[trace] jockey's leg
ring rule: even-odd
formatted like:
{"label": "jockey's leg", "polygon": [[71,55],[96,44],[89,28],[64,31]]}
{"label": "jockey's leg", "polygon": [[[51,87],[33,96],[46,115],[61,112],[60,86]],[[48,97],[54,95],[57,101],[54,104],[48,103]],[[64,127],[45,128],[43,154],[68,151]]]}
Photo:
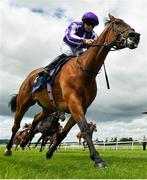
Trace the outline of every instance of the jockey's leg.
{"label": "jockey's leg", "polygon": [[49,76],[50,71],[54,69],[60,60],[61,60],[67,56],[64,54],[60,54],[62,55],[57,56],[51,63],[44,68],[43,72],[42,72],[37,75],[42,76],[44,76],[46,80],[47,80],[47,79]]}

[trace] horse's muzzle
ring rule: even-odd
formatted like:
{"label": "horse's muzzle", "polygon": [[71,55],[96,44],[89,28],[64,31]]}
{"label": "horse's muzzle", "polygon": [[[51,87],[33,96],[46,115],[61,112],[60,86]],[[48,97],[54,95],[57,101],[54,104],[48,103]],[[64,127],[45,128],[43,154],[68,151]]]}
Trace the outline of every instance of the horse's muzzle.
{"label": "horse's muzzle", "polygon": [[140,40],[140,34],[134,31],[131,31],[128,35],[127,39],[126,40],[126,45],[129,49],[133,49],[137,48]]}

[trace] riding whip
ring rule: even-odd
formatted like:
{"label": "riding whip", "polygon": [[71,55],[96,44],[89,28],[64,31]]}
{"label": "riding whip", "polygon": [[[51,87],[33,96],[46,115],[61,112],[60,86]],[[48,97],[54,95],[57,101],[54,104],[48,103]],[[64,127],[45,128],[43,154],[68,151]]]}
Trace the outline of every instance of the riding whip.
{"label": "riding whip", "polygon": [[105,64],[103,64],[105,76],[106,80],[107,88],[110,89],[109,81],[108,78],[105,66]]}

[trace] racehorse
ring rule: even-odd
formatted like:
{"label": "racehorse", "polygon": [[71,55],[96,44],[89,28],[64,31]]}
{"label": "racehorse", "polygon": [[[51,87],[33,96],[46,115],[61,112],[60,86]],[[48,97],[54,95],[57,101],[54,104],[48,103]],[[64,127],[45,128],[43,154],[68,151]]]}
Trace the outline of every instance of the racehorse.
{"label": "racehorse", "polygon": [[[58,132],[60,128],[60,125],[59,120],[60,116],[58,112],[55,112],[53,113],[45,119],[40,122],[35,128],[33,134],[33,138],[37,133],[41,133],[42,134],[35,146],[36,147],[42,138],[42,142],[41,146],[44,146],[44,141],[47,136],[50,136]],[[28,147],[29,145],[30,147],[31,142],[30,140]]]}
{"label": "racehorse", "polygon": [[35,145],[36,148],[37,146],[42,139],[40,150],[40,152],[41,152],[43,148],[47,143],[49,141],[50,141],[49,148],[48,146],[49,150],[51,146],[55,143],[56,143],[57,139],[57,136],[61,133],[63,129],[61,125],[60,125],[57,130],[54,134],[50,135],[47,136],[45,132],[44,134],[43,131],[41,136],[42,137],[40,137]]}
{"label": "racehorse", "polygon": [[53,104],[49,99],[47,89],[43,88],[33,93],[32,94],[31,88],[34,81],[38,74],[43,71],[43,68],[35,69],[37,70],[32,71],[24,81],[19,89],[19,93],[12,98],[10,102],[12,112],[15,111],[14,124],[12,128],[12,133],[11,138],[7,145],[5,152],[5,155],[11,155],[13,151],[11,151],[13,139],[20,126],[20,123],[24,114],[28,109],[31,106],[38,102],[39,105],[42,106],[43,111],[36,116],[34,118],[30,132],[27,141],[21,144],[23,148],[32,137],[35,127],[40,121],[48,116],[55,111],[64,112],[70,113],[71,115],[64,128],[62,133],[58,137],[57,141],[49,150],[46,154],[46,159],[51,158],[53,154],[57,147],[61,142],[67,135],[71,128],[77,123],[81,131],[85,136],[89,149],[90,153],[90,157],[95,163],[95,167],[106,168],[107,165],[102,159],[99,154],[96,150],[93,144],[92,139],[90,128],[88,126],[85,116],[85,114],[88,108],[94,100],[97,94],[96,77],[103,64],[107,56],[111,49],[117,50],[126,48],[133,49],[137,48],[140,40],[140,34],[138,33],[122,20],[115,17],[109,14],[109,20],[105,26],[105,28],[98,38],[94,42],[92,46],[86,51],[82,54],[76,57],[72,58],[66,63],[62,67],[56,76],[53,87],[53,92],[56,108]]}
{"label": "racehorse", "polygon": [[13,144],[16,144],[15,149],[16,150],[18,150],[18,146],[22,143],[21,142],[25,141],[28,135],[29,135],[29,131],[31,128],[31,124],[30,123],[28,124],[26,123],[23,127],[24,130],[18,131],[15,135],[13,142]]}
{"label": "racehorse", "polygon": [[[87,144],[84,134],[80,131],[76,136],[79,141],[79,145],[81,145],[81,139],[85,139],[84,140],[82,143],[84,149],[85,151],[86,146],[86,142]],[[92,136],[93,134],[93,132],[97,132],[96,124],[95,124],[92,122],[88,122],[88,125],[90,129],[91,133]]]}

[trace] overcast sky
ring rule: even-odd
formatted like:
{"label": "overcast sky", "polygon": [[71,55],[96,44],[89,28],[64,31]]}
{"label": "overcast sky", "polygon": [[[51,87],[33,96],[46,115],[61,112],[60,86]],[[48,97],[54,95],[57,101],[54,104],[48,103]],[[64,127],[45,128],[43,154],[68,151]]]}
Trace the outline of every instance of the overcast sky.
{"label": "overcast sky", "polygon": [[[108,13],[124,20],[134,29],[141,34],[141,40],[138,48],[134,50],[126,49],[109,53],[106,59],[106,66],[109,78],[111,90],[107,90],[103,69],[97,77],[98,92],[95,100],[89,109],[86,115],[87,120],[91,120],[97,123],[98,132],[94,134],[94,138],[102,139],[114,137],[132,137],[135,139],[142,139],[145,134],[147,137],[147,115],[144,115],[140,112],[147,111],[147,28],[146,24],[147,14],[147,0],[75,0],[72,2],[68,0],[0,0],[0,73],[0,138],[9,138],[11,134],[11,129],[13,121],[13,115],[8,107],[8,103],[11,97],[11,95],[17,93],[22,82],[31,71],[39,67],[45,66],[60,53],[60,49],[65,31],[65,29],[72,20],[80,21],[82,14],[88,11],[91,11],[98,15],[101,24],[95,28],[95,32],[99,35],[104,28],[104,20],[108,17]],[[28,111],[21,124],[22,125],[26,122],[31,122],[34,115],[41,110],[36,106]],[[76,125],[71,131],[66,139],[76,141],[76,135],[79,130]]]}

